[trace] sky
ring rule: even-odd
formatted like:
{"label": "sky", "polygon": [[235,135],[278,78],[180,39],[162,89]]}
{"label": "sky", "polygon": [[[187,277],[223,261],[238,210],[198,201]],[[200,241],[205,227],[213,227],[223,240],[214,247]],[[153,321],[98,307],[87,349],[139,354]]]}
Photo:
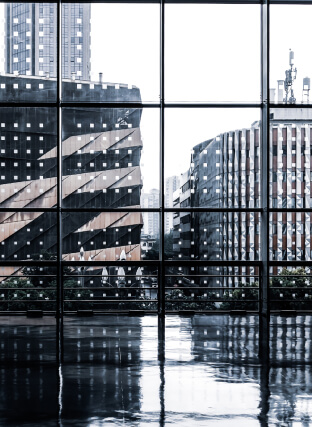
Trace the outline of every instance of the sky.
{"label": "sky", "polygon": [[[260,5],[232,5],[168,4],[165,8],[165,102],[260,102]],[[97,81],[99,72],[103,72],[103,81],[134,85],[140,88],[143,102],[159,103],[159,71],[160,67],[159,24],[159,6],[155,4],[91,4],[91,79]],[[165,177],[182,174],[189,166],[192,147],[223,132],[248,127],[260,117],[260,111],[256,109],[188,109],[167,109],[165,117]],[[295,52],[295,62],[298,72],[294,88],[297,102],[301,102],[303,77],[312,76],[312,54],[309,47],[312,36],[312,6],[273,5],[271,9],[270,86],[276,88],[278,79],[284,79],[288,63],[290,48]],[[141,128],[143,141],[142,168],[144,191],[159,187],[159,112],[157,108],[143,110]],[[4,29],[3,13],[0,8],[0,18]],[[0,66],[3,71],[3,60]],[[3,58],[3,43],[1,49]]]}
{"label": "sky", "polygon": [[[165,102],[260,102],[260,5],[188,5],[165,5]],[[92,69],[96,77],[101,70],[104,80],[133,84],[140,87],[143,102],[158,102],[159,95],[159,5],[108,4],[104,5],[92,5]],[[247,127],[260,118],[260,110],[254,109],[167,109],[165,117],[165,177],[182,174],[189,166],[192,147],[223,132]],[[289,48],[295,52],[295,62],[298,72],[294,87],[297,103],[302,101],[302,77],[312,76],[312,54],[308,48],[312,33],[312,6],[285,6],[271,5],[270,87],[277,88],[277,80],[285,78],[285,71],[289,66]],[[144,178],[144,191],[159,187],[158,165],[159,149],[159,120],[158,111],[143,111],[141,126],[144,148],[142,159],[142,171]]]}
{"label": "sky", "polygon": [[[167,5],[165,21],[165,98],[167,102],[243,101],[259,101],[260,97],[260,23],[259,6],[238,7],[209,5]],[[159,38],[159,5],[108,4],[102,5],[92,5],[91,36],[92,40],[91,67],[95,78],[103,71],[103,80],[134,84],[140,88],[143,102],[159,102],[159,73],[160,61]],[[224,111],[190,110],[172,109],[165,112],[165,176],[180,175],[189,167],[191,148],[198,143],[224,131],[243,126],[248,126],[259,117],[259,112]],[[142,157],[143,191],[159,187],[159,111],[143,111],[141,126],[144,150]],[[101,28],[101,38],[96,36],[99,32]]]}

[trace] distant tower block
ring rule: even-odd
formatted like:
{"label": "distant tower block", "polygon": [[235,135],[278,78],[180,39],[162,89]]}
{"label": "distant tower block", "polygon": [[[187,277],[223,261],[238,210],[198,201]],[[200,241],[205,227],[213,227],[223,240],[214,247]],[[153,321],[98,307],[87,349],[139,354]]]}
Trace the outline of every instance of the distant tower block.
{"label": "distant tower block", "polygon": [[283,103],[284,89],[284,81],[282,80],[278,80],[278,103]]}
{"label": "distant tower block", "polygon": [[290,50],[289,55],[289,65],[293,66],[294,64],[294,52]]}
{"label": "distant tower block", "polygon": [[310,79],[309,77],[305,77],[304,79],[303,77],[303,84],[302,99],[302,103],[307,103],[308,105],[309,101],[310,83]]}
{"label": "distant tower block", "polygon": [[285,73],[285,79],[284,83],[285,95],[284,101],[287,105],[287,103],[291,104],[295,104],[296,100],[294,96],[293,85],[294,81],[296,78],[297,74],[297,70],[294,66],[294,52],[290,50],[289,55],[289,61],[290,69],[286,70]]}
{"label": "distant tower block", "polygon": [[271,88],[270,91],[270,101],[271,103],[275,103],[275,98],[276,90]]}

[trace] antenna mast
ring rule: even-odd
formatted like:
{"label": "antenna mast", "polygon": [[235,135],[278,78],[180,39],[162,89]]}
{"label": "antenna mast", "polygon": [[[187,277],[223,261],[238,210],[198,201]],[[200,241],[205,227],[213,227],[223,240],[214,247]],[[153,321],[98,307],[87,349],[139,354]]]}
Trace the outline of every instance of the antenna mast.
{"label": "antenna mast", "polygon": [[285,73],[286,77],[284,83],[284,87],[286,95],[284,101],[287,105],[287,103],[291,104],[295,104],[296,100],[294,96],[293,85],[294,81],[296,78],[297,74],[297,70],[294,66],[294,52],[290,49],[289,56],[289,61],[290,69],[286,70]]}

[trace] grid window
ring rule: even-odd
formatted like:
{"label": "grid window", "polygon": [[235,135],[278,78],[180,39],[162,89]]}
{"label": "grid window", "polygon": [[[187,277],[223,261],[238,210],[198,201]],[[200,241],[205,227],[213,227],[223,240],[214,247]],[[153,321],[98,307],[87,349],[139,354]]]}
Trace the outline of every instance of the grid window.
{"label": "grid window", "polygon": [[[309,39],[308,24],[303,34],[294,36],[293,50],[289,51],[289,40],[279,17],[281,12],[290,19],[295,8],[291,5],[259,4],[254,1],[236,4],[177,2],[129,3],[9,3],[5,5],[6,56],[3,60],[6,73],[0,75],[2,109],[1,114],[1,188],[0,199],[2,235],[0,260],[3,264],[40,259],[50,262],[62,272],[65,285],[57,278],[56,285],[70,288],[64,293],[60,292],[56,306],[61,307],[66,298],[65,311],[79,311],[81,298],[99,311],[143,308],[163,314],[168,310],[179,311],[181,298],[187,298],[184,308],[193,307],[195,311],[220,310],[235,306],[226,301],[224,290],[234,286],[240,288],[255,281],[263,286],[250,305],[241,305],[248,310],[258,310],[270,292],[271,275],[280,275],[286,261],[310,261],[311,247],[311,150],[312,120],[309,97],[310,83],[305,76],[299,89],[297,82],[308,73],[308,60],[297,61],[295,48]],[[271,11],[270,29],[265,18],[268,6]],[[298,11],[310,11],[310,5],[300,5]],[[270,38],[270,53],[264,34]]]}

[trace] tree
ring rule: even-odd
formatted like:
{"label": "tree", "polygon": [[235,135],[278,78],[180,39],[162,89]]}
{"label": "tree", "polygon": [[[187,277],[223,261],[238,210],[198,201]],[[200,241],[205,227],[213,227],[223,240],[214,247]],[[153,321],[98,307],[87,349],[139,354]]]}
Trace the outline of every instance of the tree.
{"label": "tree", "polygon": [[0,292],[2,297],[1,298],[3,301],[0,300],[0,311],[20,311],[36,309],[40,309],[39,293],[34,287],[32,283],[28,280],[24,278],[20,277],[10,277],[0,283]]}
{"label": "tree", "polygon": [[215,295],[211,295],[208,297],[202,297],[204,296],[194,297],[185,295],[184,290],[180,289],[174,289],[166,294],[165,299],[166,300],[165,305],[167,310],[199,310],[197,309],[205,310],[215,310],[216,307],[213,301],[209,301],[209,299],[213,299]]}
{"label": "tree", "polygon": [[[55,286],[55,283],[57,271],[57,266],[43,266],[39,264],[43,261],[57,261],[57,257],[56,254],[45,251],[40,252],[42,253],[37,254],[33,254],[31,258],[33,260],[38,260],[38,265],[25,267],[22,270],[23,275],[28,278],[35,287],[40,287],[44,288],[48,287]],[[63,270],[63,274],[70,274],[70,270],[67,266]]]}
{"label": "tree", "polygon": [[252,284],[244,283],[239,283],[237,288],[227,288],[224,290],[223,301],[220,306],[220,309],[225,310],[258,310],[258,303],[259,293],[258,288],[259,284],[256,282]]}
{"label": "tree", "polygon": [[52,282],[56,281],[55,280],[57,269],[53,266],[40,266],[40,261],[56,261],[57,259],[56,255],[48,252],[43,252],[39,254],[33,254],[31,258],[33,260],[38,260],[38,265],[34,266],[30,266],[24,267],[22,271],[23,275],[29,279],[35,287],[50,287]]}
{"label": "tree", "polygon": [[[164,237],[164,250],[166,258],[172,258],[173,256],[173,232],[171,229],[170,233],[165,234]],[[145,259],[159,259],[160,245],[160,239],[156,238],[155,242],[153,245],[152,249],[147,252]]]}
{"label": "tree", "polygon": [[300,268],[293,270],[289,270],[284,267],[278,276],[273,277],[270,285],[271,289],[271,309],[311,309],[312,295],[312,291],[309,289],[312,284],[312,279],[306,272],[304,268]]}

